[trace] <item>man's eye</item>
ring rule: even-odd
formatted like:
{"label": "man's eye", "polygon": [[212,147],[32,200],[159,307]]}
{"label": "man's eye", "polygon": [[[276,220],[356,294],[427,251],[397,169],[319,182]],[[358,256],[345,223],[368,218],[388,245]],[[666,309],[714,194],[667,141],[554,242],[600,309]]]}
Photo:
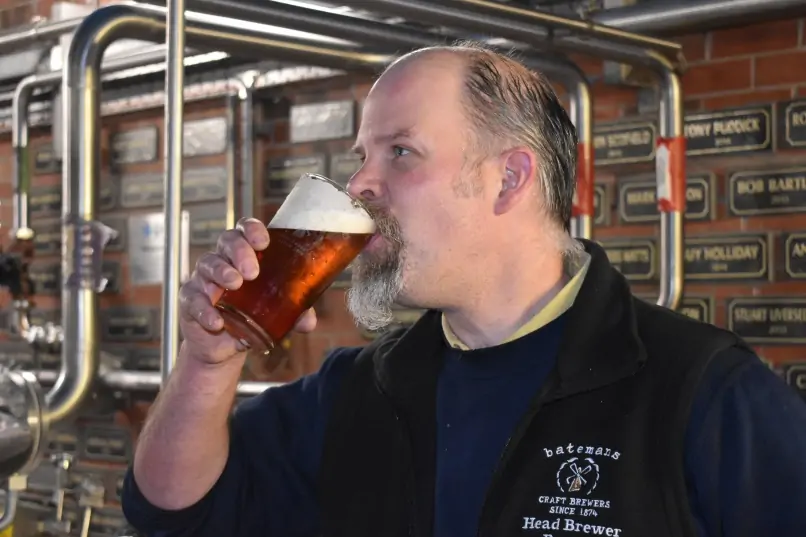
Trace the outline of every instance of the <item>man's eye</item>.
{"label": "man's eye", "polygon": [[394,146],[393,149],[394,153],[396,157],[400,157],[404,156],[408,154],[409,150],[399,146]]}

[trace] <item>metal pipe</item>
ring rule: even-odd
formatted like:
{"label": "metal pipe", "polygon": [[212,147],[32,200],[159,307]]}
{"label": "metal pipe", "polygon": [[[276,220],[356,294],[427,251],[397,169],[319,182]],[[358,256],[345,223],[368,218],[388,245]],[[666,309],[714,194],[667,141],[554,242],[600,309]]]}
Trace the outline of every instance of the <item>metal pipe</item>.
{"label": "metal pipe", "polygon": [[166,54],[164,139],[165,155],[164,212],[165,258],[163,270],[161,332],[161,369],[163,384],[168,381],[180,346],[179,329],[179,290],[182,275],[181,248],[182,236],[182,184],[184,117],[183,89],[184,84],[185,20],[185,0],[168,0],[165,26],[167,50]]}
{"label": "metal pipe", "polygon": [[[104,228],[95,220],[100,168],[100,92],[98,72],[102,55],[108,45],[118,39],[129,38],[159,42],[165,37],[165,9],[157,7],[114,4],[96,10],[84,19],[74,35],[70,46],[63,85],[64,105],[64,122],[63,209],[65,218],[63,236],[62,265],[63,269],[62,316],[61,322],[64,332],[62,351],[62,369],[56,384],[46,398],[48,422],[63,419],[76,410],[88,395],[99,366],[97,285],[100,280]],[[374,72],[392,60],[391,56],[350,51],[267,37],[268,31],[243,29],[238,22],[199,14],[187,15],[186,36],[191,44],[263,59],[272,55],[289,61],[347,70]]]}
{"label": "metal pipe", "polygon": [[240,192],[241,198],[236,218],[251,216],[254,211],[254,159],[253,146],[254,140],[253,91],[254,85],[257,79],[254,73],[250,73],[246,80],[236,79],[239,84],[238,95],[240,102],[241,122],[240,138],[241,157],[240,182]]}
{"label": "metal pipe", "polygon": [[[660,289],[657,304],[672,309],[678,308],[683,291],[683,216],[685,209],[685,139],[683,127],[683,95],[679,76],[672,61],[656,51],[647,49],[619,49],[617,60],[651,67],[658,76],[661,87],[660,136],[657,142],[656,168],[658,206],[661,214],[660,237]],[[503,38],[524,43],[539,48],[546,46],[546,42],[534,33],[534,24],[540,24],[540,15],[536,11],[473,0],[473,11],[462,11],[445,6],[417,0],[341,0],[341,4],[353,7],[367,7],[371,3],[373,11],[425,22],[442,24],[458,29],[495,34]],[[558,39],[553,43],[558,50],[566,48],[566,39]],[[603,47],[597,55],[602,56],[611,52],[613,48]]]}
{"label": "metal pipe", "polygon": [[[299,28],[340,39],[355,39],[366,45],[380,50],[398,53],[409,49],[433,45],[439,41],[456,40],[455,36],[430,33],[350,16],[323,12],[278,2],[247,4],[230,0],[187,0],[192,7],[243,20]],[[568,92],[572,119],[577,128],[579,145],[578,186],[572,228],[574,235],[588,239],[592,237],[593,207],[593,164],[592,125],[593,117],[592,94],[584,73],[572,62],[560,56],[526,54],[523,59],[529,67],[546,73],[562,85]]]}
{"label": "metal pipe", "polygon": [[0,36],[0,49],[4,53],[8,53],[23,49],[36,42],[58,39],[62,35],[72,32],[80,25],[83,20],[82,18],[75,18],[57,22],[34,26],[18,32],[10,33]]}
{"label": "metal pipe", "polygon": [[235,133],[235,121],[238,103],[236,96],[232,93],[228,93],[225,97],[225,103],[227,134],[226,159],[226,201],[225,224],[226,229],[234,229],[236,222],[237,191],[236,178],[236,151],[237,137]]}
{"label": "metal pipe", "polygon": [[15,519],[18,505],[19,491],[13,489],[8,483],[5,487],[5,499],[3,513],[0,517],[0,531],[4,531],[12,525]]}
{"label": "metal pipe", "polygon": [[598,11],[588,18],[595,23],[638,33],[656,35],[678,35],[695,33],[714,29],[739,26],[780,19],[787,17],[797,18],[806,15],[806,4],[801,0],[657,0],[653,2],[644,2],[632,5]]}
{"label": "metal pipe", "polygon": [[546,27],[545,12],[518,8],[507,5],[480,0],[448,0],[444,2],[432,2],[428,0],[346,0],[339,3],[349,7],[374,11],[434,25],[439,25],[486,35],[493,35],[528,44],[539,49],[578,53],[656,68],[655,62],[647,53],[658,54],[675,63],[683,61],[682,46],[670,41],[662,41],[663,47],[639,46],[641,36],[629,34],[630,39],[614,39],[602,33],[594,33],[585,37],[556,31]]}
{"label": "metal pipe", "polygon": [[[102,384],[110,388],[125,391],[159,391],[161,384],[161,376],[160,372],[117,370],[101,370],[98,375]],[[285,383],[247,381],[238,383],[237,394],[243,396],[248,396],[260,394],[267,389],[281,386]],[[51,385],[58,379],[58,371],[41,370],[34,373],[39,383],[43,385]]]}
{"label": "metal pipe", "polygon": [[[29,120],[28,109],[35,90],[61,83],[64,73],[60,70],[44,74],[31,75],[23,79],[16,87],[12,97],[12,146],[14,150],[13,175],[14,194],[13,217],[14,233],[18,238],[33,237],[33,231],[29,225],[30,218],[28,200],[31,179],[29,151]],[[123,58],[105,62],[101,68],[106,72],[130,69],[163,61],[165,54],[163,50],[156,51],[152,50]]]}

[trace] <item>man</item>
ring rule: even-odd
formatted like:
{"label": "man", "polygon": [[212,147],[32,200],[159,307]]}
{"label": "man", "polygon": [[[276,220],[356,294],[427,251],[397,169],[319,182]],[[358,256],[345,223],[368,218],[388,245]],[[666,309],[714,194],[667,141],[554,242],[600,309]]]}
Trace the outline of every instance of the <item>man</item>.
{"label": "man", "polygon": [[[181,292],[183,345],[174,371],[144,427],[123,494],[123,510],[134,525],[151,536],[335,536],[339,537],[573,535],[687,537],[806,536],[806,407],[735,335],[633,298],[627,284],[596,244],[571,240],[568,230],[575,177],[576,132],[546,80],[511,59],[471,44],[423,49],[400,59],[381,76],[367,97],[355,148],[364,161],[348,189],[372,208],[380,229],[356,263],[347,305],[357,322],[374,330],[390,323],[392,303],[430,310],[409,331],[393,331],[364,348],[342,348],[331,353],[318,373],[244,402],[229,415],[246,352],[222,330],[222,319],[212,306],[225,288],[233,289],[257,274],[256,252],[271,240],[263,224],[250,218],[221,236],[216,252],[203,257]],[[315,313],[308,311],[296,325],[303,332],[315,329]]]}

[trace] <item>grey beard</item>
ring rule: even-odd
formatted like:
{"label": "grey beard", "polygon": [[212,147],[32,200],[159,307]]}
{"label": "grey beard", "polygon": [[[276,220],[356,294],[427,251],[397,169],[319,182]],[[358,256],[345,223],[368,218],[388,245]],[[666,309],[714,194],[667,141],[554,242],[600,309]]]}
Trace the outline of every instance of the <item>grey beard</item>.
{"label": "grey beard", "polygon": [[403,288],[402,268],[403,264],[402,252],[398,250],[385,261],[378,263],[372,261],[361,256],[355,261],[352,276],[352,285],[347,294],[347,307],[357,324],[369,330],[374,331],[384,328],[394,321],[393,306]]}

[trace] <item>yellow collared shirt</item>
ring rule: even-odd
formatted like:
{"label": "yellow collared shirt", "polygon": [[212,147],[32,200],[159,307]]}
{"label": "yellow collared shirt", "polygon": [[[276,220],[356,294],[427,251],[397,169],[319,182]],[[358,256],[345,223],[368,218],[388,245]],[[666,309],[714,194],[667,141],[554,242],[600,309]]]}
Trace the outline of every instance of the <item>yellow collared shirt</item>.
{"label": "yellow collared shirt", "polygon": [[[570,278],[568,282],[546,306],[538,312],[527,322],[501,343],[506,343],[517,339],[534,332],[550,323],[568,310],[573,304],[579,292],[590,264],[590,255],[584,251],[566,258],[565,270],[566,274]],[[470,349],[458,338],[450,327],[444,315],[442,315],[442,327],[446,341],[454,348],[464,350]]]}

